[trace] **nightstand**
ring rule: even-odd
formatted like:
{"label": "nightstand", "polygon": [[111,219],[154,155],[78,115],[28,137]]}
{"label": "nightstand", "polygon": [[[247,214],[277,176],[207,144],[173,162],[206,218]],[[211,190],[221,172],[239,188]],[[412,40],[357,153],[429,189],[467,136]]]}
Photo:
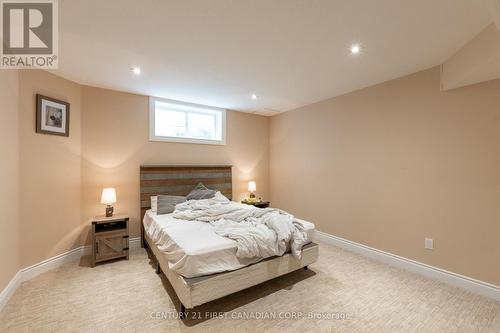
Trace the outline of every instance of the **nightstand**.
{"label": "nightstand", "polygon": [[129,259],[129,217],[124,215],[115,215],[111,217],[97,217],[93,219],[92,224],[91,236],[92,238],[92,267],[94,267],[96,263],[119,258],[124,258]]}
{"label": "nightstand", "polygon": [[268,201],[263,201],[253,202],[249,202],[242,200],[241,203],[249,205],[252,205],[259,208],[268,208],[270,204],[270,202]]}

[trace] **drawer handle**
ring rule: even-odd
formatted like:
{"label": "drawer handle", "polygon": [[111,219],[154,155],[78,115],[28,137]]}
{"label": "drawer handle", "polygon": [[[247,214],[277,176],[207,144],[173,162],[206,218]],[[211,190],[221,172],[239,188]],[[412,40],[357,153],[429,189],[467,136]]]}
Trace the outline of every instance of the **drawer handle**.
{"label": "drawer handle", "polygon": [[129,247],[124,248],[122,249],[123,251],[128,250],[129,250]]}
{"label": "drawer handle", "polygon": [[126,238],[129,238],[129,235],[127,235],[122,237],[125,239]]}

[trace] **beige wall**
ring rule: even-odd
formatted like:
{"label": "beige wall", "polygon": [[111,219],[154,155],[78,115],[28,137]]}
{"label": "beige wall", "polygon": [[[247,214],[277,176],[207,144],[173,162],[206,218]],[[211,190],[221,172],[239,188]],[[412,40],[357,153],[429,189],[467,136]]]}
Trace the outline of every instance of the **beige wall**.
{"label": "beige wall", "polygon": [[[80,164],[81,134],[80,85],[40,70],[22,70],[19,77],[19,97],[20,116],[19,120],[20,168],[20,250],[21,266],[25,267],[74,248],[82,244],[82,234],[80,205],[81,175]],[[65,137],[35,133],[35,95],[38,93],[70,103],[70,137]]]}
{"label": "beige wall", "polygon": [[86,86],[82,88],[83,113],[82,122],[82,196],[83,220],[87,220],[97,214],[102,214],[104,209],[99,203],[102,187],[116,187],[118,202],[115,206],[115,211],[131,215],[131,237],[140,236],[139,222],[140,208],[139,183],[139,165],[156,164],[204,164],[213,165],[224,164],[233,165],[233,199],[240,199],[247,195],[246,187],[248,180],[256,180],[259,195],[268,197],[268,146],[269,138],[267,117],[230,111],[227,114],[227,145],[209,145],[155,142],[149,142],[149,110],[148,97]]}
{"label": "beige wall", "polygon": [[18,246],[19,219],[18,218],[18,156],[19,151],[18,144],[18,71],[10,70],[0,70],[0,113],[2,121],[0,121],[0,154],[1,158],[0,167],[0,210],[1,214],[0,229],[0,292],[4,289],[9,282],[19,269]]}
{"label": "beige wall", "polygon": [[[500,285],[500,96],[500,80],[440,93],[439,68],[428,70],[272,117],[271,121],[270,154],[271,199],[274,205],[314,222],[319,230],[383,250],[495,284]],[[432,237],[435,243],[434,251],[424,250],[424,237]]]}

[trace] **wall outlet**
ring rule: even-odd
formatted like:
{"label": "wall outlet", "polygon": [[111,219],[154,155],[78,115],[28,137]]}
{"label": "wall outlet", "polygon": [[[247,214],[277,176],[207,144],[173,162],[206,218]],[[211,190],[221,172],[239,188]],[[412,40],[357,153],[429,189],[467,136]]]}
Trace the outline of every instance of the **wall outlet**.
{"label": "wall outlet", "polygon": [[425,244],[424,242],[425,248],[426,249],[433,250],[433,239],[429,238],[425,238]]}

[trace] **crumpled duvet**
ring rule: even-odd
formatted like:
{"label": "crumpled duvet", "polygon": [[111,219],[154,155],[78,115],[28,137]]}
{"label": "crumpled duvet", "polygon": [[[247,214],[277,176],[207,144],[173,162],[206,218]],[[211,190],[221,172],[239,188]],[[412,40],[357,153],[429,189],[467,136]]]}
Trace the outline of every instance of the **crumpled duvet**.
{"label": "crumpled duvet", "polygon": [[265,258],[273,256],[281,256],[290,248],[291,252],[295,257],[300,258],[302,246],[307,242],[307,237],[302,224],[291,215],[281,210],[274,208],[261,208],[230,201],[221,195],[216,195],[215,199],[191,200],[177,205],[172,217],[179,219],[192,220],[210,223],[214,226],[214,231],[221,236],[233,239],[237,244],[237,258]]}

